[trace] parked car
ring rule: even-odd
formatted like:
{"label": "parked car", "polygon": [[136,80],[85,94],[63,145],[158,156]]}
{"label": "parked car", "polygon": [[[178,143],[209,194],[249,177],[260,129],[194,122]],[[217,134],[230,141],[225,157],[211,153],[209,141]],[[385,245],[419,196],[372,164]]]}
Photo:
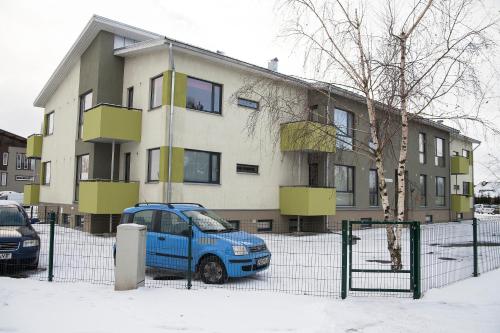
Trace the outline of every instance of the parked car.
{"label": "parked car", "polygon": [[24,267],[35,270],[38,266],[40,245],[40,239],[37,233],[31,225],[31,222],[23,207],[15,201],[4,200],[0,200],[0,265],[7,267]]}
{"label": "parked car", "polygon": [[232,225],[209,210],[198,204],[178,203],[180,204],[140,204],[124,210],[120,223],[135,223],[147,226],[146,255],[146,266],[179,271],[188,271],[188,263],[189,217],[193,220],[192,235],[192,254],[193,260],[192,271],[198,274],[203,282],[209,284],[223,284],[228,278],[250,276],[269,268],[271,255],[264,241],[259,237],[234,229]]}
{"label": "parked car", "polygon": [[479,214],[494,214],[495,212],[495,208],[489,205],[483,204],[475,204],[474,207],[475,212]]}

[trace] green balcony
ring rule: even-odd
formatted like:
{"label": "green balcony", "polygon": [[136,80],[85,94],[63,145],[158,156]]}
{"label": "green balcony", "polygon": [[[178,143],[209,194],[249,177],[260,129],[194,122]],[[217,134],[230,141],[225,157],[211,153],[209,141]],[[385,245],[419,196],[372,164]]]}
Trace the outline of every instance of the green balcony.
{"label": "green balcony", "polygon": [[124,208],[133,206],[138,202],[139,194],[139,182],[114,182],[103,180],[90,180],[88,181],[82,181],[79,186],[79,211],[81,212],[95,214],[121,214]]}
{"label": "green balcony", "polygon": [[455,175],[464,174],[468,174],[469,172],[469,167],[470,163],[468,158],[461,156],[452,156],[451,159],[451,174]]}
{"label": "green balcony", "polygon": [[327,152],[334,153],[336,150],[336,132],[333,126],[311,121],[297,121],[299,122],[294,122],[282,124],[280,130],[280,147],[282,152],[300,151],[321,152]]}
{"label": "green balcony", "polygon": [[456,194],[452,194],[451,197],[451,210],[454,212],[459,213],[463,213],[470,212],[471,210],[471,206],[470,197],[463,195]]}
{"label": "green balcony", "polygon": [[40,186],[39,184],[27,184],[29,185],[24,185],[24,205],[30,206],[39,204]]}
{"label": "green balcony", "polygon": [[42,155],[42,150],[43,136],[40,134],[33,134],[27,138],[27,140],[26,157],[31,158],[35,158],[40,159]]}
{"label": "green balcony", "polygon": [[325,188],[301,186],[284,186],[280,188],[279,198],[280,202],[280,211],[282,215],[312,216],[335,215],[336,211],[336,192],[335,188]]}
{"label": "green balcony", "polygon": [[114,141],[118,143],[137,141],[141,141],[142,113],[140,109],[130,109],[120,106],[105,104],[100,104],[84,112],[83,133],[83,141],[96,142],[110,142]]}

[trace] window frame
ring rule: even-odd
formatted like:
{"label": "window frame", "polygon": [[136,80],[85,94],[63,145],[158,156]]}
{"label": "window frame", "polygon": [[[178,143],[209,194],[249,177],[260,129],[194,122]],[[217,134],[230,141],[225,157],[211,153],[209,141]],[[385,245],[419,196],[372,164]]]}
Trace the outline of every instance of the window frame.
{"label": "window frame", "polygon": [[[439,207],[445,207],[446,205],[446,178],[441,176],[436,176],[435,179],[435,205]],[[443,195],[438,195],[439,190],[438,185],[439,187],[438,179],[443,179]],[[438,198],[443,198],[443,202],[442,204],[438,204],[436,199]]]}
{"label": "window frame", "polygon": [[[160,74],[155,76],[151,78],[150,79],[150,85],[149,104],[148,102],[149,107],[149,111],[162,107],[163,82],[163,73]],[[160,94],[161,98],[160,103],[159,105],[153,105],[154,89],[154,81],[161,78],[162,81]]]}
{"label": "window frame", "polygon": [[[444,167],[446,166],[445,159],[446,152],[445,147],[445,139],[440,137],[436,136],[434,142],[434,155],[435,159],[434,163],[436,167]],[[438,153],[438,141],[441,140],[442,144],[442,156],[439,156]],[[440,160],[442,160],[442,164],[439,163]]]}
{"label": "window frame", "polygon": [[[260,109],[260,103],[257,101],[256,101],[241,97],[237,97],[237,106],[250,109],[252,110],[259,111]],[[241,104],[240,101],[248,102],[257,104],[255,108],[245,104]]]}
{"label": "window frame", "polygon": [[0,186],[8,186],[8,173],[6,172],[0,172]]}
{"label": "window frame", "polygon": [[54,110],[44,115],[45,117],[44,136],[49,136],[53,134],[54,132],[54,124],[55,116],[55,112]]}
{"label": "window frame", "polygon": [[[256,223],[257,232],[272,232],[273,226],[273,219],[258,219]],[[267,228],[259,228],[259,223],[263,223],[261,222],[267,223],[265,222],[269,222],[269,227]]]}
{"label": "window frame", "polygon": [[[186,109],[195,111],[204,112],[210,114],[222,115],[223,107],[223,86],[222,84],[191,76],[187,76],[186,87]],[[211,84],[212,85],[211,90],[211,107],[212,111],[202,110],[192,108],[188,107],[188,103],[187,103],[189,96],[189,79],[200,81]],[[219,86],[220,88],[219,105],[219,111],[213,111],[214,109],[215,100],[214,95],[214,86]]]}
{"label": "window frame", "polygon": [[[84,154],[80,155],[76,155],[76,165],[75,186],[74,201],[77,202],[79,201],[79,187],[82,180],[88,180],[90,176],[90,155],[88,154]],[[81,175],[82,171],[81,164],[83,157],[88,157],[88,174],[87,179],[81,179]]]}
{"label": "window frame", "polygon": [[[238,163],[236,165],[236,172],[242,174],[259,175],[259,165],[255,165]],[[244,171],[237,169],[242,167],[245,168],[255,168],[256,171],[255,172],[249,171]]]}
{"label": "window frame", "polygon": [[33,182],[34,180],[34,176],[24,175],[16,175],[15,178],[16,181],[29,181]]}
{"label": "window frame", "polygon": [[419,159],[419,163],[423,165],[427,163],[427,137],[426,133],[420,132],[418,134],[418,145]]}
{"label": "window frame", "polygon": [[[83,130],[84,114],[85,112],[93,107],[93,90],[91,89],[79,95],[79,104],[78,125],[78,139],[82,140],[83,134]],[[91,94],[91,104],[88,108],[84,104],[86,97]]]}
{"label": "window frame", "polygon": [[127,88],[127,108],[131,109],[133,108],[134,92],[134,86],[131,86]]}
{"label": "window frame", "polygon": [[[352,193],[352,204],[350,205],[339,205],[336,201],[336,205],[340,207],[355,207],[356,205],[355,185],[356,185],[355,167],[354,166],[339,164],[334,164],[334,171],[333,178],[334,184],[336,191],[337,194],[340,193]],[[344,167],[352,170],[352,192],[348,191],[339,191],[337,187],[335,174],[335,170],[337,166],[340,167]],[[338,195],[337,196],[338,199]]]}
{"label": "window frame", "polygon": [[[51,178],[51,161],[44,161],[46,162],[42,162],[43,168],[42,181],[42,185],[45,185],[50,186]],[[49,175],[49,179],[47,183],[47,165],[49,166],[49,171],[50,169]]]}
{"label": "window frame", "polygon": [[[422,207],[427,207],[428,205],[428,193],[427,175],[425,174],[420,174],[419,177],[419,181],[420,193],[419,197],[420,201],[419,206]],[[423,185],[423,190],[422,187],[422,178],[424,181]],[[423,198],[424,200],[421,199]]]}
{"label": "window frame", "polygon": [[[158,183],[160,179],[160,172],[161,156],[161,152],[160,147],[155,147],[157,148],[151,148],[147,150],[147,168],[146,183]],[[158,159],[158,179],[151,179],[151,153],[154,151],[158,151],[159,156]]]}
{"label": "window frame", "polygon": [[20,153],[16,153],[16,170],[22,170],[23,168],[23,159],[22,155],[24,154]]}
{"label": "window frame", "polygon": [[[470,196],[470,192],[471,182],[465,181],[463,181],[462,184],[462,195],[466,196]],[[466,190],[467,187],[467,192]]]}
{"label": "window frame", "polygon": [[[378,183],[378,174],[377,169],[369,169],[369,192],[368,190],[369,196],[369,206],[372,207],[379,207],[380,205],[380,199]],[[373,172],[375,173],[375,191],[374,193],[370,187],[370,178]],[[372,196],[375,195],[375,200],[376,204],[372,204]]]}
{"label": "window frame", "polygon": [[209,168],[208,173],[211,179],[212,173],[212,157],[213,155],[218,156],[218,166],[217,181],[212,181],[206,182],[202,181],[190,180],[186,179],[186,174],[185,167],[186,169],[185,160],[184,161],[184,176],[183,181],[184,183],[203,184],[207,184],[220,185],[221,183],[221,153],[219,152],[215,152],[199,150],[191,149],[185,149],[184,152],[184,159],[186,155],[185,153],[189,151],[192,152],[204,153],[208,153],[210,157],[209,158]]}
{"label": "window frame", "polygon": [[[334,107],[333,113],[332,122],[336,130],[336,148],[341,150],[352,151],[354,150],[354,130],[355,116],[354,112],[339,108]],[[335,115],[338,111],[346,113],[347,117],[347,129],[346,134],[340,133],[339,127],[335,122]],[[342,147],[344,146],[339,146],[339,142],[340,142],[344,145],[348,144],[343,140],[339,141],[339,137],[349,138],[351,139],[350,148]],[[350,120],[350,125],[349,123]],[[349,134],[350,131],[350,136]]]}
{"label": "window frame", "polygon": [[8,166],[9,153],[7,152],[3,152],[2,155],[2,165],[4,166]]}

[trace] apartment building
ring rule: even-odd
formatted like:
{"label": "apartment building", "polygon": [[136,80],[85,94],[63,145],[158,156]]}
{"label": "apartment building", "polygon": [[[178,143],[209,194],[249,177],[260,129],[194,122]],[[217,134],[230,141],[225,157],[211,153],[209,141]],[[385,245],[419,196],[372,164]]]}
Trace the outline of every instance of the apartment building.
{"label": "apartment building", "polygon": [[0,192],[7,191],[12,191],[22,193],[24,190],[24,185],[33,182],[36,175],[35,170],[35,165],[26,155],[26,146],[27,142],[26,138],[17,135],[0,129]]}
{"label": "apartment building", "polygon": [[[36,99],[34,105],[44,109],[43,133],[28,139],[28,157],[41,160],[40,185],[31,185],[27,202],[40,204],[41,210],[56,210],[61,222],[91,232],[106,232],[118,223],[122,209],[138,202],[199,202],[237,225],[242,221],[250,221],[241,227],[253,232],[319,231],[331,227],[341,219],[378,219],[382,216],[371,161],[357,152],[355,141],[369,141],[366,128],[366,106],[358,96],[337,88],[330,89],[328,99],[304,82],[270,69],[261,67],[101,17],[94,15]],[[450,202],[450,136],[459,132],[441,124],[420,119],[415,121],[410,135],[408,208],[407,218],[425,221],[449,221],[451,217]],[[276,141],[265,125],[258,125],[254,137],[247,134],[248,115],[261,108],[259,98],[238,95],[238,90],[249,77],[277,80],[287,87],[287,93],[297,97],[291,112],[300,115],[305,110],[317,110],[304,119],[284,121],[278,129],[281,140]],[[309,128],[333,133],[334,141],[311,145],[315,135],[311,133],[312,140],[293,141],[293,132]],[[394,202],[395,160],[388,157],[384,162],[389,173],[387,179]],[[399,145],[395,137],[393,147]]]}

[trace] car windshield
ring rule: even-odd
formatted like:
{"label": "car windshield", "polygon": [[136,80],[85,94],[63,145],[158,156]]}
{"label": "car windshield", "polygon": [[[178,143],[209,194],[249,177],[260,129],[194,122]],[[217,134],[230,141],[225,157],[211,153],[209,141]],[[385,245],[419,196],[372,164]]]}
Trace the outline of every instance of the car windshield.
{"label": "car windshield", "polygon": [[20,208],[14,205],[11,205],[7,206],[0,206],[0,226],[22,226],[26,225],[26,220]]}
{"label": "car windshield", "polygon": [[188,217],[192,219],[194,224],[199,227],[202,231],[207,232],[229,232],[235,230],[232,225],[227,222],[223,219],[212,212],[207,210],[187,210],[182,212]]}

